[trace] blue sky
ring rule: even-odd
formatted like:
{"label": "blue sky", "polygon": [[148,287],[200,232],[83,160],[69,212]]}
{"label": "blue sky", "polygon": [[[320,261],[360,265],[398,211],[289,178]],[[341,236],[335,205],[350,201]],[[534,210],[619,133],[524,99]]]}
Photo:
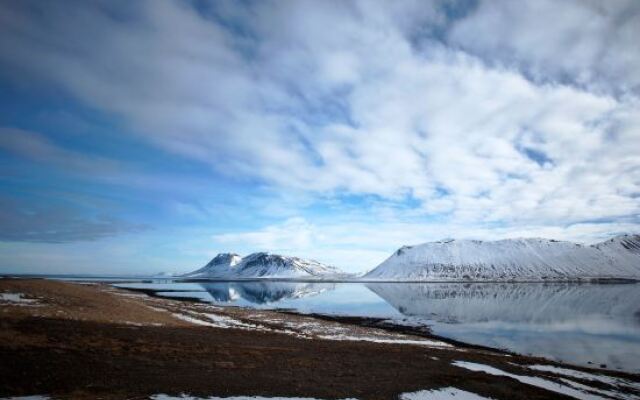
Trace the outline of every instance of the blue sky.
{"label": "blue sky", "polygon": [[0,1],[0,271],[32,273],[146,273],[195,270],[220,251],[269,251],[312,258],[355,272],[373,268],[399,246],[450,237],[487,239],[537,236],[591,242],[622,232],[639,232],[640,214],[640,5],[637,1],[358,1],[134,1],[26,1]]}

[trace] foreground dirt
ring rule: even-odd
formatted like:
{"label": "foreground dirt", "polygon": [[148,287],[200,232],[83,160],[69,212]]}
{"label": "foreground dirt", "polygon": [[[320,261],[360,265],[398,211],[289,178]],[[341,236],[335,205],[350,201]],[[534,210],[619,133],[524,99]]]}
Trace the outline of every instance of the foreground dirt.
{"label": "foreground dirt", "polygon": [[[26,302],[0,301],[0,396],[46,394],[55,398],[102,399],[146,398],[157,393],[177,394],[186,393],[199,396],[287,396],[325,398],[394,399],[401,393],[441,387],[453,387],[496,399],[536,399],[569,398],[507,377],[472,371],[452,365],[455,360],[489,365],[516,374],[522,374],[523,364],[553,364],[547,361],[461,345],[438,345],[438,338],[432,338],[435,346],[355,340],[325,340],[317,332],[347,332],[348,337],[388,338],[392,340],[429,340],[426,333],[420,337],[373,327],[363,327],[352,321],[330,321],[269,311],[253,312],[236,308],[220,308],[197,304],[187,304],[133,294],[101,285],[84,285],[42,280],[0,279],[0,293],[21,293]],[[203,311],[228,319],[223,328],[197,320]],[[639,376],[611,373],[628,381],[640,382]],[[611,389],[604,384],[576,380],[594,388]],[[638,391],[626,388],[628,398],[640,395]],[[560,382],[557,376],[531,374]],[[301,329],[310,325],[316,326],[314,331]]]}

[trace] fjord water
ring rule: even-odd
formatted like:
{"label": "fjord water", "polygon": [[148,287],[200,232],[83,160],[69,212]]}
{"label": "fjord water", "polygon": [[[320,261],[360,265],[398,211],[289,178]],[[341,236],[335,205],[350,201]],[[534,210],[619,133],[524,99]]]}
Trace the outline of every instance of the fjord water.
{"label": "fjord water", "polygon": [[157,295],[174,298],[189,298],[221,305],[232,305],[272,309],[279,308],[292,309],[302,312],[389,318],[404,323],[415,323],[427,325],[437,334],[470,343],[505,349],[524,354],[531,354],[580,365],[604,365],[608,368],[634,372],[640,372],[640,284],[496,283],[325,283],[258,281],[189,283],[176,281],[157,281],[146,283],[117,284],[117,286],[153,290]]}

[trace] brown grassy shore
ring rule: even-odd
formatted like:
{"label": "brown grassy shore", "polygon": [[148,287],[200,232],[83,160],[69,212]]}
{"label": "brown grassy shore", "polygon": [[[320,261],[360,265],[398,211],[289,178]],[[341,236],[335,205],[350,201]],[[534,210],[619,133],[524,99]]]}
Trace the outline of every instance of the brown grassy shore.
{"label": "brown grassy shore", "polygon": [[[354,319],[330,319],[271,311],[262,311],[165,300],[116,289],[102,284],[87,285],[44,280],[0,279],[0,397],[41,394],[57,398],[144,399],[158,393],[221,397],[247,395],[323,398],[393,399],[403,392],[453,387],[493,399],[534,399],[571,398],[576,392],[612,398],[640,398],[640,376],[606,371],[607,379],[597,379],[604,371],[564,366],[544,360],[444,341],[425,332],[407,332]],[[512,375],[502,376],[453,365],[460,360],[490,366]],[[572,369],[570,374],[530,369],[533,364]],[[543,386],[523,383],[516,377],[541,378]]]}

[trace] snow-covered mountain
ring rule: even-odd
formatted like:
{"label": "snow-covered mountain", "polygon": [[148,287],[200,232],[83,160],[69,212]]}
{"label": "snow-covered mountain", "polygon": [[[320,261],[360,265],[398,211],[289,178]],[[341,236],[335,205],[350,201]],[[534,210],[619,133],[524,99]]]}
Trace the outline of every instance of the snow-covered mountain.
{"label": "snow-covered mountain", "polygon": [[400,281],[519,281],[542,280],[584,280],[606,278],[619,278],[640,279],[640,235],[621,235],[604,242],[593,245],[586,245],[570,242],[536,238],[530,239],[510,239],[494,241],[464,240],[447,240],[427,243],[415,246],[404,246],[377,267],[363,277],[367,280]]}
{"label": "snow-covered mountain", "polygon": [[213,277],[231,274],[232,268],[242,261],[242,257],[234,253],[220,253],[214,257],[211,261],[201,268],[185,275],[191,277],[197,277],[210,275]]}
{"label": "snow-covered mountain", "polygon": [[316,261],[274,254],[259,252],[243,257],[233,253],[222,253],[213,258],[209,263],[202,268],[186,275],[190,277],[232,279],[276,278],[295,279],[315,278],[320,279],[347,276],[337,268],[325,265]]}

